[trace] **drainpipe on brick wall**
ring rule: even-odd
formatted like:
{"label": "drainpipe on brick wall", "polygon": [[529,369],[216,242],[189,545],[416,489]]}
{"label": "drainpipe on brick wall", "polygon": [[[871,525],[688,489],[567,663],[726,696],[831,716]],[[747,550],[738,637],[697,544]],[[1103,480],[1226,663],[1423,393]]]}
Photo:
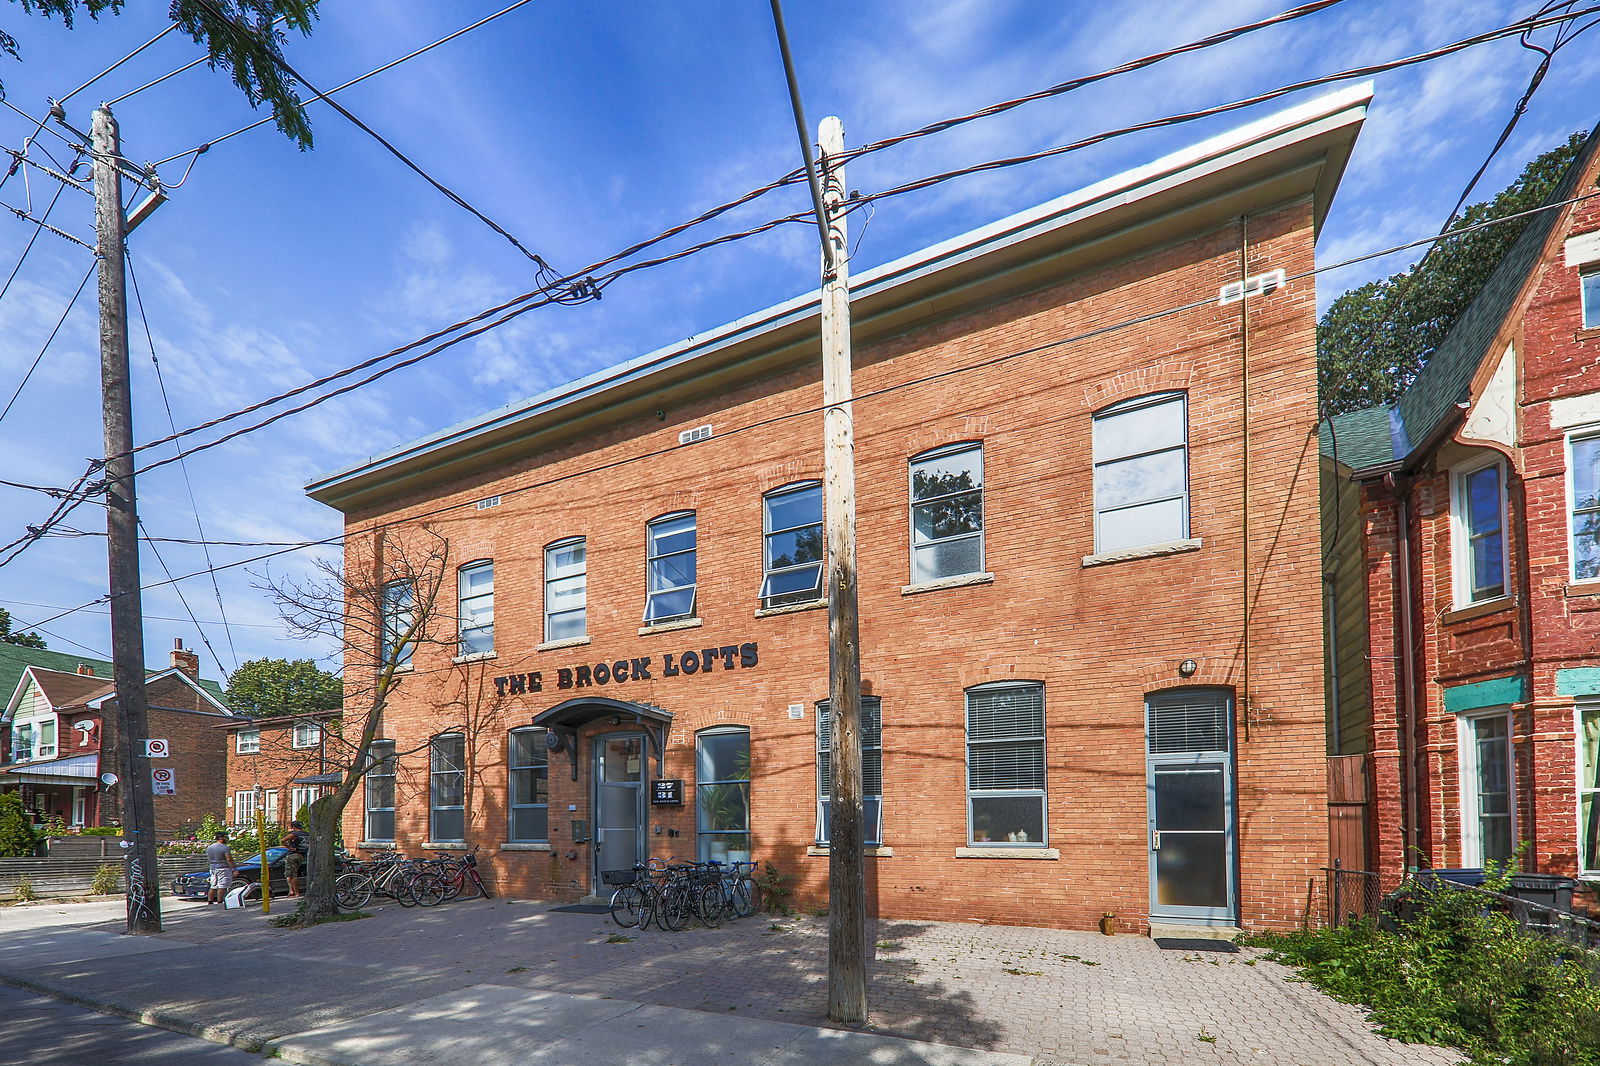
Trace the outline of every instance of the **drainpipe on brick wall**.
{"label": "drainpipe on brick wall", "polygon": [[1409,482],[1391,477],[1386,478],[1396,495],[1398,536],[1397,540],[1399,572],[1397,589],[1401,627],[1399,655],[1402,667],[1401,688],[1402,721],[1399,739],[1403,812],[1401,870],[1403,875],[1414,852],[1420,857],[1416,764],[1416,721],[1413,610],[1411,591]]}
{"label": "drainpipe on brick wall", "polygon": [[1250,542],[1250,458],[1249,443],[1250,421],[1249,332],[1249,295],[1247,291],[1249,274],[1248,250],[1248,215],[1240,215],[1240,254],[1242,295],[1240,301],[1241,348],[1241,438],[1242,460],[1241,484],[1242,616],[1241,643],[1241,672],[1242,684],[1236,700],[1243,729],[1243,739],[1247,744],[1250,739]]}

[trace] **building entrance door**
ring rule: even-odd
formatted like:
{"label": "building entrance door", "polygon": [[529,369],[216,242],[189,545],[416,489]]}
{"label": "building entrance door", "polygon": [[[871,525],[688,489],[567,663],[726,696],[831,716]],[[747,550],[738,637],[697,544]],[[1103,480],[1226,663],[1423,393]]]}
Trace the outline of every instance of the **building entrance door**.
{"label": "building entrance door", "polygon": [[1224,762],[1198,759],[1189,762],[1151,763],[1148,777],[1151,861],[1151,917],[1203,922],[1231,921],[1233,917],[1233,856],[1228,765]]}
{"label": "building entrance door", "polygon": [[644,781],[644,738],[641,733],[605,735],[593,741],[595,792],[593,806],[595,830],[595,866],[592,879],[593,891],[598,894],[607,891],[599,875],[601,871],[630,869],[644,857],[645,802]]}

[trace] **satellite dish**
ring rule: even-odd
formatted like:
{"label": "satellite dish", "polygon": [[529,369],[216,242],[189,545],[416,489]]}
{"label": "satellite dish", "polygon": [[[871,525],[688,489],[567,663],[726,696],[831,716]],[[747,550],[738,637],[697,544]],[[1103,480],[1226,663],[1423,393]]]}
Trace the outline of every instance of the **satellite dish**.
{"label": "satellite dish", "polygon": [[105,772],[100,775],[100,781],[107,786],[114,786],[119,780],[116,774],[111,772]]}

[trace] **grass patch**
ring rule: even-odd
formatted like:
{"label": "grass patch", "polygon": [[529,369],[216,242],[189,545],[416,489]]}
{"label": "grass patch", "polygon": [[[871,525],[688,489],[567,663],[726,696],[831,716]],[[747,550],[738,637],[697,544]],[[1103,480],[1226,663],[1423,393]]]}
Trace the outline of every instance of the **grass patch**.
{"label": "grass patch", "polygon": [[636,938],[622,934],[612,934],[607,938],[606,943],[611,944],[616,944],[631,943]]}

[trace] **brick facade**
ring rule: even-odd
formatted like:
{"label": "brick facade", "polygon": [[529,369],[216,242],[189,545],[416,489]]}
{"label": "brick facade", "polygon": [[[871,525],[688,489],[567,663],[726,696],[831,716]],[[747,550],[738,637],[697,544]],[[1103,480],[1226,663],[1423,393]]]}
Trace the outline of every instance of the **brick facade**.
{"label": "brick facade", "polygon": [[[239,823],[238,793],[263,790],[258,801],[271,816],[267,820],[284,828],[297,816],[296,789],[308,790],[318,798],[341,777],[345,751],[339,740],[337,715],[311,714],[226,723],[218,727],[224,733],[226,760],[226,786],[224,803],[214,813],[231,825]],[[253,732],[258,736],[254,751],[241,749],[240,734]],[[296,726],[301,727],[298,747],[296,740]]]}
{"label": "brick facade", "polygon": [[[862,676],[882,707],[883,844],[867,862],[869,908],[881,916],[1089,927],[1112,911],[1125,929],[1145,928],[1151,911],[1145,696],[1172,690],[1223,690],[1232,700],[1236,912],[1215,921],[1289,929],[1305,918],[1307,885],[1327,859],[1315,438],[1314,286],[1296,283],[1242,306],[1209,304],[1061,345],[1155,309],[1185,306],[1246,274],[1310,271],[1314,222],[1326,204],[1277,188],[1221,219],[1175,196],[1170,230],[1108,256],[1085,253],[1011,281],[894,309],[892,330],[857,311],[854,410]],[[596,890],[594,752],[608,735],[638,731],[634,716],[594,711],[548,760],[548,842],[508,845],[508,731],[594,696],[671,717],[662,773],[645,754],[644,779],[681,779],[685,804],[646,808],[645,854],[696,857],[696,737],[720,726],[749,730],[751,850],[795,877],[800,904],[826,897],[827,853],[816,845],[816,705],[828,689],[826,609],[761,610],[763,492],[823,475],[814,318],[810,346],[782,358],[760,351],[739,370],[644,381],[640,402],[616,402],[595,429],[515,442],[475,469],[442,472],[417,459],[410,483],[354,496],[316,485],[312,494],[347,511],[347,563],[359,566],[444,540],[450,556],[433,626],[382,720],[397,749],[395,843],[412,851],[430,840],[428,738],[447,730],[464,735],[464,837],[502,894],[571,900]],[[1166,391],[1187,396],[1189,543],[1116,560],[1095,556],[1092,416],[1119,401]],[[965,691],[1008,679],[1044,685],[1046,840],[969,841]],[[982,572],[945,587],[909,587],[907,460],[950,442],[982,442],[984,523]],[[697,513],[697,616],[688,623],[643,628],[645,523],[684,509]],[[544,649],[544,546],[573,535],[587,538],[587,631],[583,641]],[[493,656],[455,656],[456,568],[473,560],[494,560]],[[359,792],[343,829],[348,841],[364,836]],[[709,423],[711,439],[676,448],[679,431]],[[1249,410],[1247,494],[1242,434]]]}

